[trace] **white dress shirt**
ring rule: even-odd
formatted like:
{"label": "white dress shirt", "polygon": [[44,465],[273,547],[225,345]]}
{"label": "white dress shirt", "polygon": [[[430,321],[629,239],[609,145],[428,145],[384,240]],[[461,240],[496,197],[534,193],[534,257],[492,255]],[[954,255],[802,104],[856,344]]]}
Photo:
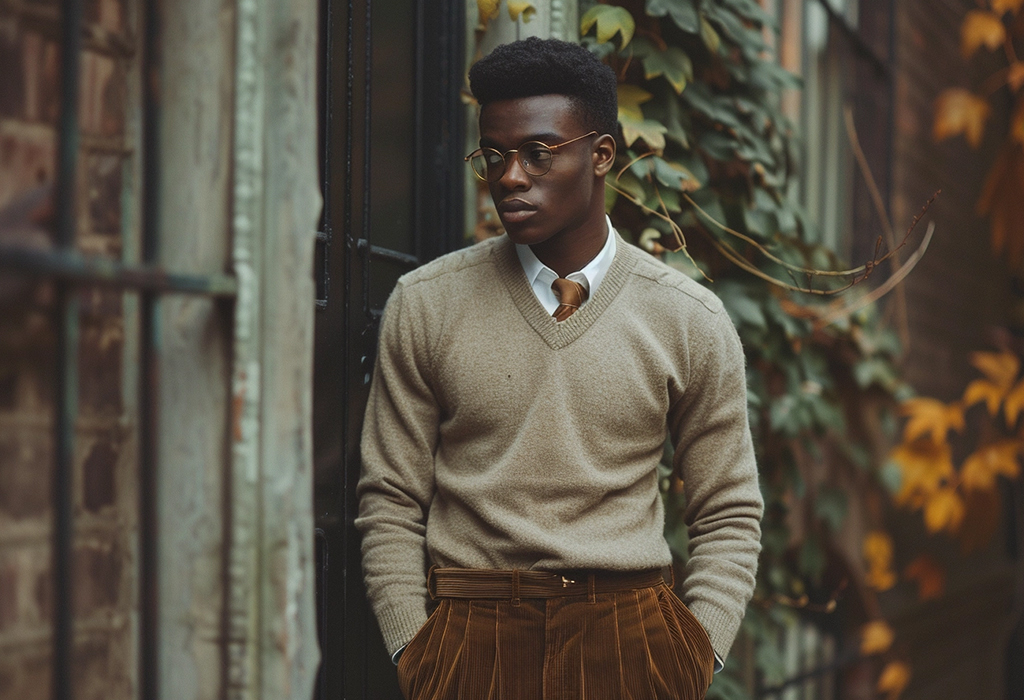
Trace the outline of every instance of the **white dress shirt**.
{"label": "white dress shirt", "polygon": [[[516,251],[525,274],[537,298],[550,315],[560,304],[551,287],[554,280],[558,278],[557,274],[539,260],[528,245],[516,244]],[[607,240],[599,253],[581,270],[568,274],[567,279],[578,283],[586,289],[588,299],[593,296],[611,265],[616,251],[616,238],[615,231],[606,215],[608,231]]]}

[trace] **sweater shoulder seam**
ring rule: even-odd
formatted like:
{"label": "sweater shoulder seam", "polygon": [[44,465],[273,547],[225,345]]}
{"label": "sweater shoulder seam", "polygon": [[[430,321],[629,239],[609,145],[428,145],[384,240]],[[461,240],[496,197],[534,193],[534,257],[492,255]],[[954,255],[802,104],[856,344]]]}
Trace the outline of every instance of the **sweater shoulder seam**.
{"label": "sweater shoulder seam", "polygon": [[684,295],[696,301],[708,311],[716,315],[724,309],[721,301],[715,294],[684,275],[680,272],[654,259],[646,260],[641,259],[633,269],[633,273],[666,288],[675,290]]}

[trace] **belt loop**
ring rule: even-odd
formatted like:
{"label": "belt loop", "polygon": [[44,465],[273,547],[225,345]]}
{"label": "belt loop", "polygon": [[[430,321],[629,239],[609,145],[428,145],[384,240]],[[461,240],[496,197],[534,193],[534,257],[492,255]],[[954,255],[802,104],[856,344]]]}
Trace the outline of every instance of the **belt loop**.
{"label": "belt loop", "polygon": [[433,600],[437,600],[436,587],[436,581],[435,570],[438,568],[437,565],[433,565],[428,569],[427,580],[427,588],[429,596]]}
{"label": "belt loop", "polygon": [[590,573],[588,576],[588,604],[596,604],[596,578],[594,573]]}
{"label": "belt loop", "polygon": [[512,595],[511,602],[512,606],[519,607],[521,602],[520,595],[520,573],[518,569],[512,569]]}
{"label": "belt loop", "polygon": [[669,584],[670,589],[675,590],[675,572],[674,565],[669,564],[669,575],[670,576],[668,586]]}

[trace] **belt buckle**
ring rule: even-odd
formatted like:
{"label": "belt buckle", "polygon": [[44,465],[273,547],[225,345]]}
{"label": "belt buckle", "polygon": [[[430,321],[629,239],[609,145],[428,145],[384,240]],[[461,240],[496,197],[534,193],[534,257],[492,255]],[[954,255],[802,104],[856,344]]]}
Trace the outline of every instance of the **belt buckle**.
{"label": "belt buckle", "polygon": [[569,584],[575,584],[577,581],[567,578],[565,575],[560,576],[562,583],[562,589],[567,588]]}

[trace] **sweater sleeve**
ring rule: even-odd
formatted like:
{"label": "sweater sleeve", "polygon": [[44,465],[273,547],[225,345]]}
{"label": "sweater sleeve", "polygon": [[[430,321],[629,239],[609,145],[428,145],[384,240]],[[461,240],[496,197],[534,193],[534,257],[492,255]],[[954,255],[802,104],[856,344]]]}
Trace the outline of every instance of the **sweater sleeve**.
{"label": "sweater sleeve", "polygon": [[690,328],[684,367],[689,378],[669,414],[669,427],[675,449],[673,469],[683,482],[686,499],[684,518],[689,530],[689,554],[682,591],[683,601],[708,632],[713,648],[724,661],[734,640],[747,605],[753,593],[760,546],[760,523],[763,507],[747,413],[745,362],[740,340],[727,314],[722,310],[702,317],[710,322]]}
{"label": "sweater sleeve", "polygon": [[408,292],[400,283],[389,299],[382,318],[378,353],[367,406],[361,442],[362,474],[358,484],[359,513],[354,525],[362,532],[362,562],[368,598],[375,613],[389,654],[407,644],[426,620],[429,601],[426,584],[428,561],[425,544],[427,514],[434,491],[434,453],[437,442],[439,410],[429,383],[429,356],[425,329],[421,327],[423,315],[417,312]]}

